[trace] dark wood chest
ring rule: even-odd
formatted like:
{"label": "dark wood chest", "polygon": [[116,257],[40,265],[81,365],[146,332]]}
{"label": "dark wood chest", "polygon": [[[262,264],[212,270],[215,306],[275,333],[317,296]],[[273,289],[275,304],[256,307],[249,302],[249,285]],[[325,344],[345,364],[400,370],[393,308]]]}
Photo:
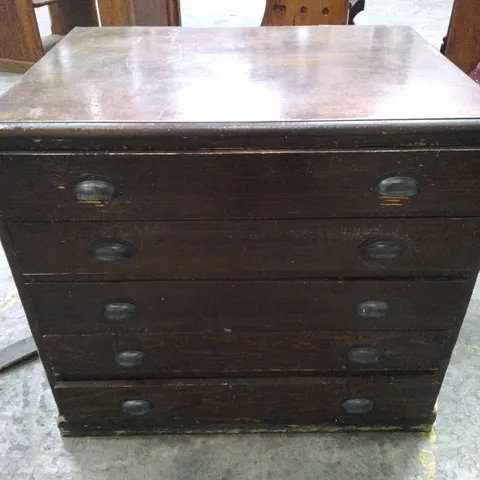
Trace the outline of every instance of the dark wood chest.
{"label": "dark wood chest", "polygon": [[25,76],[0,102],[0,143],[2,240],[60,412],[60,428],[65,435],[188,432],[328,431],[358,429],[428,430],[435,419],[435,403],[472,291],[480,262],[480,88],[407,27],[286,27],[231,29],[138,28],[76,29]]}

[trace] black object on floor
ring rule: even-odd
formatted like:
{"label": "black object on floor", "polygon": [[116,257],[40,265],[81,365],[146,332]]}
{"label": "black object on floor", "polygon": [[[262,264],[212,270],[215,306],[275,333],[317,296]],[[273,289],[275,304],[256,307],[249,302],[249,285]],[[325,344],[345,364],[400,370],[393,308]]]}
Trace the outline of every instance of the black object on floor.
{"label": "black object on floor", "polygon": [[38,356],[37,349],[33,337],[27,337],[4,348],[0,349],[0,373],[7,369],[20,364],[37,356]]}

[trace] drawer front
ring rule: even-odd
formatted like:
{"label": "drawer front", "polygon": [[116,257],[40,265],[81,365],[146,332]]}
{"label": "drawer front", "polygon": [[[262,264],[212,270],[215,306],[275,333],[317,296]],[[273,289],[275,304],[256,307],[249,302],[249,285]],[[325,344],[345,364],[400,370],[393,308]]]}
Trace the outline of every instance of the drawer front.
{"label": "drawer front", "polygon": [[10,223],[8,227],[12,237],[17,259],[25,276],[33,278],[37,281],[80,279],[84,280],[173,279],[271,279],[335,277],[377,277],[465,275],[477,271],[480,257],[480,219],[444,219],[324,220],[188,222],[39,223]]}
{"label": "drawer front", "polygon": [[210,332],[340,330],[425,330],[458,328],[463,319],[473,287],[473,280],[431,281],[426,280],[406,281],[288,281],[213,281],[181,282],[41,283],[27,284],[26,289],[37,318],[40,334],[61,334],[169,332]]}
{"label": "drawer front", "polygon": [[345,377],[254,379],[197,379],[164,381],[102,382],[58,382],[55,391],[55,396],[62,417],[61,424],[79,424],[111,428],[116,425],[126,424],[133,428],[145,425],[155,425],[160,429],[176,428],[254,427],[286,425],[375,425],[389,425],[400,426],[430,420],[440,385],[430,377],[401,377],[394,380],[382,378],[361,379]]}
{"label": "drawer front", "polygon": [[81,335],[61,336],[50,335],[44,336],[42,341],[44,352],[57,378],[65,380],[94,379],[156,378],[239,375],[253,374],[274,375],[291,372],[315,373],[393,371],[432,371],[442,368],[447,364],[454,339],[449,331],[409,332],[294,332],[194,334]]}
{"label": "drawer front", "polygon": [[116,220],[300,218],[375,216],[449,216],[478,215],[480,202],[480,150],[372,151],[307,152],[197,153],[188,154],[130,153],[109,155],[101,154],[68,154],[62,153],[6,154],[2,156],[4,180],[1,190],[1,210],[5,218],[25,220]]}

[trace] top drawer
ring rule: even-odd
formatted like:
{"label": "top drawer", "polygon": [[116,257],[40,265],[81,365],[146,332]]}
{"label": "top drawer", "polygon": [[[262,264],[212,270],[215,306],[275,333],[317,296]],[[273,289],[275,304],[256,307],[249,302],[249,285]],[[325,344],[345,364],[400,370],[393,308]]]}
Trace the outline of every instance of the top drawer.
{"label": "top drawer", "polygon": [[375,216],[473,216],[480,214],[480,150],[460,150],[358,151],[247,152],[231,153],[117,153],[113,154],[15,153],[1,155],[3,177],[0,192],[0,211],[4,218],[24,220],[143,220],[182,219],[264,219],[313,218]]}

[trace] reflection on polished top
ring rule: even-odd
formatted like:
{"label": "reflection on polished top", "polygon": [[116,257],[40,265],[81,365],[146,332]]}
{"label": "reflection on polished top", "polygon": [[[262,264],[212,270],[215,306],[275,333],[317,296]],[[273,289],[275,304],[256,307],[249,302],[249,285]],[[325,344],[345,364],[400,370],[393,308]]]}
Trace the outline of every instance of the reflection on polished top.
{"label": "reflection on polished top", "polygon": [[75,30],[32,69],[0,101],[0,122],[218,122],[223,123],[334,120],[378,120],[480,118],[480,88],[411,29],[403,27],[364,27],[320,26],[316,27],[212,28],[199,29],[134,27],[120,28],[83,28]]}

